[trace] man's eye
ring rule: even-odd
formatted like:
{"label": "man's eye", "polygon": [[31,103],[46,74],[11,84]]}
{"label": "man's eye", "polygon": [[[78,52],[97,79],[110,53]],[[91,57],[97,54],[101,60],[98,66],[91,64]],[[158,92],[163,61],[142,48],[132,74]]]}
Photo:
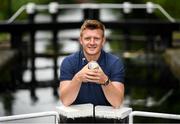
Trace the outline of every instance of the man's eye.
{"label": "man's eye", "polygon": [[85,38],[86,41],[89,41],[91,39],[89,38]]}
{"label": "man's eye", "polygon": [[94,38],[95,41],[97,41],[101,38]]}

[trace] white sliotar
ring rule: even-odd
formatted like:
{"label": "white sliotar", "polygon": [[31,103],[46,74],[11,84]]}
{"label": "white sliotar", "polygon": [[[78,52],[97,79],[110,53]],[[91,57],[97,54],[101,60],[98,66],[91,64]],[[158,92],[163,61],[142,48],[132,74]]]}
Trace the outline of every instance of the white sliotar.
{"label": "white sliotar", "polygon": [[88,63],[88,68],[91,69],[99,69],[99,65],[96,61],[92,61]]}

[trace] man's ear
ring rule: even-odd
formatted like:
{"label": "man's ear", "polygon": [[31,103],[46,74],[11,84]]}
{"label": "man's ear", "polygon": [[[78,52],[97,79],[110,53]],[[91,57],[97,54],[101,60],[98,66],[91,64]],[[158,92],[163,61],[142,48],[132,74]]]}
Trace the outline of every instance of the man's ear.
{"label": "man's ear", "polygon": [[82,37],[79,37],[79,41],[82,46]]}
{"label": "man's ear", "polygon": [[102,46],[103,44],[103,47],[106,41],[106,37],[104,35],[103,40]]}

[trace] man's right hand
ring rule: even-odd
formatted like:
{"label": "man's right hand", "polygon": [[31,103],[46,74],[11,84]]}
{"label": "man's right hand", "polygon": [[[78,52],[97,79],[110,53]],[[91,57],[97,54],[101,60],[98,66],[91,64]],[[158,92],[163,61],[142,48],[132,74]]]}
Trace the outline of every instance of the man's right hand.
{"label": "man's right hand", "polygon": [[88,66],[88,64],[87,64],[77,73],[76,73],[75,77],[78,81],[82,83],[82,82],[85,83],[87,82],[87,72],[89,71]]}
{"label": "man's right hand", "polygon": [[84,66],[75,76],[76,80],[81,83],[85,83],[90,82],[96,83],[99,82],[100,78],[98,75],[99,70],[98,72],[99,69],[90,69],[88,68],[88,64]]}

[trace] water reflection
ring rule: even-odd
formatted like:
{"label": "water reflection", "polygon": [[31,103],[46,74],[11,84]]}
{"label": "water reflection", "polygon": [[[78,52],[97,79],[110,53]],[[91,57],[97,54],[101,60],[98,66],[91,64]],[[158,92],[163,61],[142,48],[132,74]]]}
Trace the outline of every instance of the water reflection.
{"label": "water reflection", "polygon": [[[126,92],[124,105],[132,107],[134,110],[153,111],[157,112],[174,113],[180,113],[180,108],[179,106],[180,102],[179,95],[180,97],[179,88],[179,82],[172,74],[168,67],[164,61],[162,54],[151,54],[147,56],[147,54],[143,54],[141,53],[135,57],[129,54],[129,56],[125,56],[124,60],[126,67]],[[0,113],[2,117],[2,115],[8,115],[33,112],[44,111],[48,109],[48,103],[51,107],[60,104],[60,101],[54,97],[53,97],[51,88],[37,88],[37,97],[39,98],[35,103],[31,98],[28,90],[19,90],[15,92],[6,91],[6,92],[0,94],[1,112],[5,113]],[[171,109],[168,108],[171,106]]]}
{"label": "water reflection", "polygon": [[30,93],[28,89],[27,90],[25,89],[19,90],[15,92],[9,92],[1,93],[0,96],[0,116],[10,115],[25,114],[37,112],[50,111],[56,110],[55,109],[55,107],[61,105],[60,101],[56,98],[58,97],[53,97],[52,90],[52,88],[39,88],[36,90],[36,94],[38,98],[38,100],[36,101],[32,100],[31,96],[30,98]]}
{"label": "water reflection", "polygon": [[14,97],[12,92],[8,91],[5,92],[0,95],[1,97],[0,96],[2,103],[3,104],[1,104],[3,108],[3,109],[0,110],[3,110],[4,109],[4,115],[11,115],[13,110],[12,109],[14,108],[12,108],[14,101]]}
{"label": "water reflection", "polygon": [[[165,113],[180,114],[180,106],[179,108],[180,101],[179,97],[180,99],[179,85],[180,83],[178,79],[176,79],[169,69],[168,65],[165,62],[163,57],[163,53],[152,53],[148,54],[138,54],[141,56],[132,57],[128,57],[125,61],[127,68],[126,73],[126,91],[125,104],[129,104],[133,109],[134,110],[146,111],[159,112]],[[174,120],[152,119],[152,118],[148,120],[147,118],[138,118],[137,121],[142,123],[149,122],[162,122],[174,122]]]}

